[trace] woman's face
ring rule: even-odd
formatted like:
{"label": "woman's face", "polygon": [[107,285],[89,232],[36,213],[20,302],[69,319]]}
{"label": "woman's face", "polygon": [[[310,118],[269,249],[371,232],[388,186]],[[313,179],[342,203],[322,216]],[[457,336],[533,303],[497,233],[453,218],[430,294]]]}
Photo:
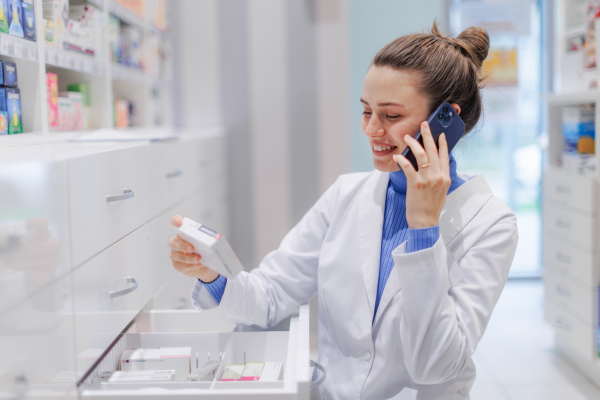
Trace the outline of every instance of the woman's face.
{"label": "woman's face", "polygon": [[399,170],[397,163],[391,158],[395,154],[401,154],[406,146],[403,139],[405,135],[415,136],[419,129],[422,122],[427,120],[430,113],[427,99],[417,91],[417,86],[420,76],[417,72],[402,70],[397,70],[387,67],[372,66],[367,73],[364,83],[361,100],[364,110],[361,125],[363,131],[370,143],[375,167],[378,171],[391,172]]}

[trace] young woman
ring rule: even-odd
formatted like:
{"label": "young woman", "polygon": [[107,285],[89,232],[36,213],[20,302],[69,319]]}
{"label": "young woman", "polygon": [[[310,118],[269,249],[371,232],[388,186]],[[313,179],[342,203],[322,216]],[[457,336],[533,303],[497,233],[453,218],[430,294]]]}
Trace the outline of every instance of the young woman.
{"label": "young woman", "polygon": [[[235,323],[268,327],[276,324],[317,293],[319,301],[319,363],[324,366],[328,375],[319,390],[323,399],[468,399],[477,371],[471,358],[483,334],[507,278],[518,240],[516,219],[511,210],[493,195],[483,176],[457,175],[456,164],[448,149],[444,135],[440,135],[438,152],[425,119],[441,104],[447,100],[464,121],[467,133],[475,126],[481,114],[480,69],[488,53],[489,37],[482,28],[469,27],[456,38],[444,37],[434,24],[431,34],[406,35],[390,43],[376,55],[366,76],[361,100],[364,107],[362,129],[371,145],[376,171],[341,175],[283,240],[279,248],[266,256],[258,268],[229,281],[201,264],[201,257],[192,253],[193,247],[176,236],[171,242],[173,266],[182,273],[198,279],[192,294],[194,306]],[[418,172],[401,154],[408,145],[418,160]],[[413,137],[420,129],[424,138],[423,148]],[[182,217],[174,216],[172,223],[178,227]]]}

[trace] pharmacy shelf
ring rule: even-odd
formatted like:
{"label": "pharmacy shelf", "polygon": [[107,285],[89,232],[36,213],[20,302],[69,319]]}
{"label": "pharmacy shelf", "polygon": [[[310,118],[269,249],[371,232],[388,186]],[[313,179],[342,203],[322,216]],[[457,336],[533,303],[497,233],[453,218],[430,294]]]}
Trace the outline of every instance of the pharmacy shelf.
{"label": "pharmacy shelf", "polygon": [[91,74],[101,75],[105,73],[104,63],[98,61],[95,57],[64,50],[47,47],[45,50],[45,60],[46,64],[75,71]]}
{"label": "pharmacy shelf", "polygon": [[146,26],[142,18],[118,4],[110,0],[108,0],[108,6],[109,12],[127,24],[138,27],[143,30]]}
{"label": "pharmacy shelf", "polygon": [[566,105],[573,105],[597,102],[600,100],[600,91],[596,90],[589,90],[591,91],[569,92],[559,94],[549,93],[542,96],[542,99],[546,101],[551,105],[555,106]]}
{"label": "pharmacy shelf", "polygon": [[144,74],[142,70],[137,69],[113,63],[111,67],[113,80],[130,82],[145,86],[150,86],[152,82],[151,78]]}
{"label": "pharmacy shelf", "polygon": [[38,58],[37,43],[21,38],[4,33],[0,33],[0,55],[8,56],[31,61],[37,62]]}

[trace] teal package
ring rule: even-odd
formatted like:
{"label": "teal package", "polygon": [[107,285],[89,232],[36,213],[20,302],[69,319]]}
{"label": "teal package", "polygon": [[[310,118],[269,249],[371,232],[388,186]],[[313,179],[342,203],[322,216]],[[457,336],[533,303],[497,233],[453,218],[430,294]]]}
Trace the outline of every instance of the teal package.
{"label": "teal package", "polygon": [[8,16],[8,0],[0,0],[0,32],[5,33],[9,33]]}
{"label": "teal package", "polygon": [[6,89],[2,88],[0,88],[0,135],[7,135],[8,133],[8,125],[6,97]]}
{"label": "teal package", "polygon": [[20,37],[24,37],[22,18],[22,0],[9,0],[9,14],[8,18],[9,24],[9,34]]}
{"label": "teal package", "polygon": [[15,63],[11,62],[4,61],[2,62],[3,76],[3,86],[10,87],[17,87],[18,85],[17,67]]}
{"label": "teal package", "polygon": [[20,90],[16,88],[6,88],[6,97],[7,111],[8,135],[22,133],[21,107],[20,94]]}
{"label": "teal package", "polygon": [[24,38],[32,41],[36,41],[35,19],[34,4],[34,0],[22,0],[22,19],[24,35]]}

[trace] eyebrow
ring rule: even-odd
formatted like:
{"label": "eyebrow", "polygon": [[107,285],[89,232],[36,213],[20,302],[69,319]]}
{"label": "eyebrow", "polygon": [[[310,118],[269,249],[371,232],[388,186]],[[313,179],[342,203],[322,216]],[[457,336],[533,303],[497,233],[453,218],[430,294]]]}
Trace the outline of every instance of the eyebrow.
{"label": "eyebrow", "polygon": [[[380,107],[393,106],[405,107],[403,105],[398,103],[392,102],[383,102],[385,103],[380,103],[376,104]],[[364,99],[360,98],[360,102],[366,105],[369,105]]]}

